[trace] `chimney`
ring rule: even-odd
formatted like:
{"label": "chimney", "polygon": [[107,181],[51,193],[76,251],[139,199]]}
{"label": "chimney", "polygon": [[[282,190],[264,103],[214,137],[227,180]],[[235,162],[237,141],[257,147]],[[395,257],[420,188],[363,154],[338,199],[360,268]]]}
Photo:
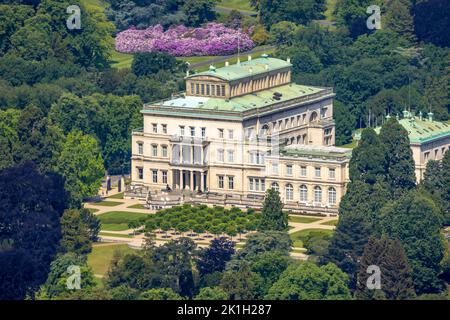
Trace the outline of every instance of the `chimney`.
{"label": "chimney", "polygon": [[253,71],[252,67],[251,67],[248,69],[251,74]]}
{"label": "chimney", "polygon": [[265,70],[268,70],[269,69],[269,65],[267,64],[265,64]]}
{"label": "chimney", "polygon": [[229,61],[226,61],[225,64],[226,67],[229,66]]}
{"label": "chimney", "polygon": [[287,63],[291,63],[291,62],[290,58],[287,58]]}
{"label": "chimney", "polygon": [[252,56],[250,55],[248,55],[248,61],[251,61],[252,60]]}
{"label": "chimney", "polygon": [[431,123],[433,120],[433,114],[434,113],[430,112],[428,114],[428,119]]}
{"label": "chimney", "polygon": [[188,77],[190,75],[189,70],[190,69],[186,70],[186,77]]}
{"label": "chimney", "polygon": [[422,120],[423,120],[423,114],[421,110],[419,113],[419,119]]}

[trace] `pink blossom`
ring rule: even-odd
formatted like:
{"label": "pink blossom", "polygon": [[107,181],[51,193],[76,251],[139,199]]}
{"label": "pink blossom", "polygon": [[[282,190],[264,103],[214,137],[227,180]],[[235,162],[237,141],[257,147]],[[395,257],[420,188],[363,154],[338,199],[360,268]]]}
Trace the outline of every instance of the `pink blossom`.
{"label": "pink blossom", "polygon": [[228,28],[219,23],[209,23],[203,28],[188,28],[183,25],[172,27],[165,31],[161,25],[155,25],[143,30],[139,30],[132,28],[118,33],[116,38],[115,47],[117,51],[126,53],[158,51],[159,52],[165,52],[174,56],[193,56],[216,55],[226,55],[235,53],[238,49],[245,51],[254,47],[254,44],[249,35],[239,30]]}

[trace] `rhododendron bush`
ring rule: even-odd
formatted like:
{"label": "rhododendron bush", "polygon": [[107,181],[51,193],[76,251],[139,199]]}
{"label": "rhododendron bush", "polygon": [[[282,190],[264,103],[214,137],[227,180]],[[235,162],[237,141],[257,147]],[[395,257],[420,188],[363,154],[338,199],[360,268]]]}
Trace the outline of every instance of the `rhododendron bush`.
{"label": "rhododendron bush", "polygon": [[174,56],[193,56],[216,55],[225,55],[235,53],[239,46],[242,51],[248,50],[254,47],[254,43],[248,34],[240,31],[225,27],[223,24],[215,23],[210,23],[202,28],[188,28],[183,25],[169,28],[165,32],[161,25],[155,25],[143,30],[139,30],[131,28],[117,34],[115,45],[116,50],[123,53],[146,52],[155,51],[167,53]]}

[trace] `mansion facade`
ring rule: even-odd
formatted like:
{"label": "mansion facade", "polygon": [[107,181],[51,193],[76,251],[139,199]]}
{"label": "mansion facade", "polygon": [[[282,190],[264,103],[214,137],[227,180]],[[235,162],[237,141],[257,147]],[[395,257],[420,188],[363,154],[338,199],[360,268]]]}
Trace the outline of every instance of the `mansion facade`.
{"label": "mansion facade", "polygon": [[143,105],[143,127],[132,132],[131,186],[126,193],[126,197],[145,197],[150,207],[160,208],[186,202],[251,207],[261,207],[265,192],[268,188],[278,189],[287,210],[294,212],[316,214],[336,214],[340,199],[343,195],[348,181],[348,165],[352,149],[334,147],[335,135],[335,124],[333,118],[333,89],[299,85],[291,82],[291,62],[264,56],[246,61],[216,69],[212,66],[206,71],[186,76],[186,91],[173,96],[169,99]]}

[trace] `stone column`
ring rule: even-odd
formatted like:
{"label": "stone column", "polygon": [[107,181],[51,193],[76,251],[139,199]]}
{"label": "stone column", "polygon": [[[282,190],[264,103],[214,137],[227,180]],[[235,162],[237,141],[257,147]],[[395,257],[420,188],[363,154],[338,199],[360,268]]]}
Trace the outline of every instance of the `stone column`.
{"label": "stone column", "polygon": [[202,170],[200,173],[200,182],[199,187],[200,185],[200,191],[202,191],[203,193],[204,189],[204,173]]}
{"label": "stone column", "polygon": [[193,173],[194,173],[191,169],[189,172],[189,190],[192,190],[193,192]]}

